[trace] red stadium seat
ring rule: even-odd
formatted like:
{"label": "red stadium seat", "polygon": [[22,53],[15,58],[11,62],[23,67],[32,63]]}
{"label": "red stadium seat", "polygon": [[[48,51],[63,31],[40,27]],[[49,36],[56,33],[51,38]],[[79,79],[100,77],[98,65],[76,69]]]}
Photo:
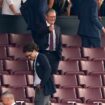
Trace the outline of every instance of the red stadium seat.
{"label": "red stadium seat", "polygon": [[25,75],[2,75],[2,78],[3,86],[16,87],[26,87],[27,85],[27,83]]}
{"label": "red stadium seat", "polygon": [[89,57],[87,58],[97,60],[101,60],[105,59],[105,52],[104,48],[83,48],[83,57]]}
{"label": "red stadium seat", "polygon": [[80,62],[81,64],[81,70],[85,72],[86,73],[97,74],[101,74],[105,73],[104,70],[104,62],[102,61],[82,61]]}
{"label": "red stadium seat", "polygon": [[28,83],[27,82],[28,86],[33,86],[33,75],[28,75],[25,77],[27,77],[27,81]]}
{"label": "red stadium seat", "polygon": [[10,44],[15,44],[17,46],[24,46],[24,45],[29,43],[33,41],[31,35],[29,34],[19,34],[21,35],[17,34],[11,34],[10,37]]}
{"label": "red stadium seat", "polygon": [[9,57],[13,57],[13,59],[26,59],[22,50],[22,48],[18,47],[8,47],[8,51],[7,49],[8,53],[8,55]]}
{"label": "red stadium seat", "polygon": [[35,91],[33,87],[28,87],[27,86],[26,91],[27,98],[31,100],[31,102],[34,102],[35,95]]}
{"label": "red stadium seat", "polygon": [[72,60],[74,61],[60,61],[59,65],[58,70],[60,70],[64,73],[69,74],[83,74],[83,72],[80,72],[79,67],[79,63],[80,62],[76,61]]}
{"label": "red stadium seat", "polygon": [[78,47],[76,46],[80,47],[81,45],[81,40],[79,36],[75,35],[76,36],[70,35],[62,35],[62,44],[67,46],[71,46]]}
{"label": "red stadium seat", "polygon": [[85,103],[89,103],[96,102],[105,101],[101,98],[103,98],[102,95],[101,89],[99,88],[78,88],[78,97],[84,101]]}
{"label": "red stadium seat", "polygon": [[85,87],[102,87],[102,80],[101,75],[78,75],[78,77],[79,85]]}
{"label": "red stadium seat", "polygon": [[0,46],[8,46],[9,42],[8,40],[10,40],[8,38],[8,34],[6,33],[0,33]]}
{"label": "red stadium seat", "polygon": [[76,75],[54,75],[55,84],[59,86],[60,87],[68,88],[71,87],[78,87]]}
{"label": "red stadium seat", "polygon": [[71,59],[76,60],[81,59],[81,55],[80,48],[75,47],[73,48],[63,48],[62,55],[65,60],[69,60],[67,59],[73,60]]}
{"label": "red stadium seat", "polygon": [[29,66],[27,61],[19,60],[6,60],[4,61],[5,69],[5,70],[11,72],[9,73],[20,74],[28,74],[32,72],[30,71],[29,70]]}
{"label": "red stadium seat", "polygon": [[62,88],[64,89],[57,89],[56,93],[53,95],[54,97],[58,99],[58,101],[69,103],[76,102],[81,102],[81,100],[79,99],[77,99],[76,92],[74,88],[70,88],[66,89]]}
{"label": "red stadium seat", "polygon": [[0,46],[0,60],[5,59],[7,59],[7,56],[6,47]]}

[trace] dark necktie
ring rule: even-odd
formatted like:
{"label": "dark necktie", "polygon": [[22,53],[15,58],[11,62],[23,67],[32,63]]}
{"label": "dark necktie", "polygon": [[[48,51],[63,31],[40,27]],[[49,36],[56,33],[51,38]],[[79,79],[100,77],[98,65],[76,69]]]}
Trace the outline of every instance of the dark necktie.
{"label": "dark necktie", "polygon": [[53,40],[54,42],[53,36],[53,32],[51,32],[50,35],[50,39],[49,50],[51,50],[52,51],[54,46],[53,45]]}

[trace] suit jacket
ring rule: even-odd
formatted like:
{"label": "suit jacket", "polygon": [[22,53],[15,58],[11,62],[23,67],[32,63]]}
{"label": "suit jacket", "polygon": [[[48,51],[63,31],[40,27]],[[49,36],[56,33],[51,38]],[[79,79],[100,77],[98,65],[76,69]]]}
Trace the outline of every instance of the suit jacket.
{"label": "suit jacket", "polygon": [[101,24],[98,18],[98,6],[96,0],[81,0],[80,4],[79,5],[79,13],[78,17],[80,21],[78,30],[78,34],[82,36],[86,36],[99,38],[100,36],[100,30],[102,30],[103,25]]}
{"label": "suit jacket", "polygon": [[51,67],[47,58],[45,55],[40,53],[37,58],[36,61],[36,66],[35,64],[36,72],[38,76],[41,80],[41,86],[43,89],[45,95],[51,95],[56,92],[54,83],[52,78],[51,71]]}
{"label": "suit jacket", "polygon": [[[48,49],[49,43],[48,45],[49,36],[49,32],[50,34],[49,28],[45,28],[47,29],[43,28],[43,30],[39,31],[38,30],[36,34],[34,31],[32,33],[34,41],[36,42],[39,47],[40,51],[46,50],[47,47]],[[55,53],[57,60],[60,60],[61,58],[62,44],[61,31],[59,27],[55,25],[55,29],[56,39],[56,49]]]}
{"label": "suit jacket", "polygon": [[45,13],[47,10],[48,9],[47,0],[27,0],[26,2],[21,4],[21,8],[20,8],[22,16],[23,16],[28,26],[28,29],[32,31],[33,30],[35,31],[40,30],[38,31],[42,30],[43,27],[46,28]]}

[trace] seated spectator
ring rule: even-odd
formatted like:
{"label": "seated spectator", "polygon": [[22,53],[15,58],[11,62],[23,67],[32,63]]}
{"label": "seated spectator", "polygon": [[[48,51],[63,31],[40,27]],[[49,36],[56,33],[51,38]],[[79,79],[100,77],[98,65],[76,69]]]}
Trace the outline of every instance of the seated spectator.
{"label": "seated spectator", "polygon": [[1,100],[3,104],[4,105],[16,105],[14,96],[11,92],[7,91],[1,94]]}
{"label": "seated spectator", "polygon": [[[2,14],[7,15],[21,15],[20,11],[21,1],[22,0],[3,0],[2,9]],[[25,2],[25,0],[22,1]]]}

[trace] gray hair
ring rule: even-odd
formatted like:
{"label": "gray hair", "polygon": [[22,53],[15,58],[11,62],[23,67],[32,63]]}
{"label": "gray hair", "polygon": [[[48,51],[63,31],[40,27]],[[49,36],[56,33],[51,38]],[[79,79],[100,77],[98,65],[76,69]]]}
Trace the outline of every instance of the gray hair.
{"label": "gray hair", "polygon": [[47,15],[52,12],[56,13],[56,11],[55,10],[51,8],[52,9],[48,9],[46,12],[46,16]]}
{"label": "gray hair", "polygon": [[1,94],[1,98],[6,97],[10,97],[8,98],[14,99],[14,97],[13,93],[9,91],[6,91]]}

